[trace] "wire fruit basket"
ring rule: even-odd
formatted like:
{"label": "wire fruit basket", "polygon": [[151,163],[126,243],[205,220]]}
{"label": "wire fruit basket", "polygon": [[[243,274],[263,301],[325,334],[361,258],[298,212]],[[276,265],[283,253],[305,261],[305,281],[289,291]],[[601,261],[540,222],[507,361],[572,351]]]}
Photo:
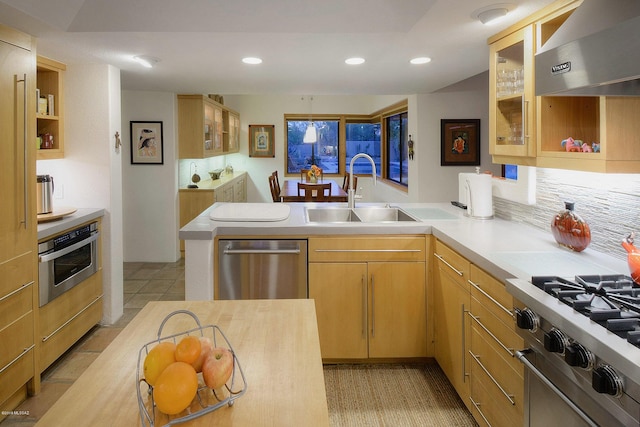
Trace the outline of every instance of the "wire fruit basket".
{"label": "wire fruit basket", "polygon": [[[158,330],[158,338],[144,345],[139,351],[136,372],[138,403],[142,425],[151,427],[158,426],[173,426],[199,417],[212,412],[224,406],[233,406],[234,402],[246,392],[247,385],[244,373],[235,352],[230,343],[220,328],[215,325],[202,326],[200,320],[193,312],[186,310],[177,310],[167,315],[162,322]],[[166,415],[157,409],[153,396],[153,387],[144,380],[144,360],[151,349],[160,343],[168,341],[176,344],[183,338],[190,335],[210,338],[214,348],[219,347],[227,348],[233,356],[233,367],[231,375],[224,387],[216,390],[210,389],[204,382],[202,373],[198,373],[198,387],[196,395],[188,408],[176,415]],[[192,317],[197,327],[186,331],[162,337],[163,329],[171,317],[184,313]]]}

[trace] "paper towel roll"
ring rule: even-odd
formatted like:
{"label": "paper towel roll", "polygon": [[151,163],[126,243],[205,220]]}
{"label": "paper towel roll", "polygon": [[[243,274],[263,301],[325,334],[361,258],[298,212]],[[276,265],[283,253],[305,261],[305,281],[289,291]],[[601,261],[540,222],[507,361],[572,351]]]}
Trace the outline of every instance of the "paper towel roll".
{"label": "paper towel roll", "polygon": [[467,215],[475,218],[488,219],[493,217],[492,190],[492,178],[490,174],[467,173],[459,173],[459,201],[467,205]]}

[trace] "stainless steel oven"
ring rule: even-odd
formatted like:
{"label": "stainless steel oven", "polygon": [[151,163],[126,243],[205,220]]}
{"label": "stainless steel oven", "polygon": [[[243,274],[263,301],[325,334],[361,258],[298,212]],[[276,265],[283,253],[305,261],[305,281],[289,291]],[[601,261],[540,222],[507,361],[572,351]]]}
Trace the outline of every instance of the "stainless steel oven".
{"label": "stainless steel oven", "polygon": [[583,426],[596,426],[619,427],[640,425],[640,286],[624,275],[582,275],[572,279],[550,276],[533,277],[530,282],[517,279],[508,279],[507,290],[527,307],[515,309],[518,331],[525,341],[527,348],[517,352],[516,356],[525,366],[525,426],[542,427],[561,424],[566,427]]}
{"label": "stainless steel oven", "polygon": [[44,305],[58,297],[98,271],[97,258],[97,241],[99,234],[97,222],[77,228],[39,244],[38,250],[39,254],[39,307]]}

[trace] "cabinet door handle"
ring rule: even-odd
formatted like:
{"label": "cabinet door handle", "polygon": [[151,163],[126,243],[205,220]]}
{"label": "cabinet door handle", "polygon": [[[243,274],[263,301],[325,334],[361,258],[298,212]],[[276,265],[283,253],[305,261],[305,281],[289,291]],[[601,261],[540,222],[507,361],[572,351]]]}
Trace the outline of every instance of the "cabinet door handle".
{"label": "cabinet door handle", "polygon": [[433,254],[441,261],[458,275],[462,277],[464,273],[461,271],[457,269],[449,263],[440,255],[436,253]]}
{"label": "cabinet door handle", "polygon": [[466,371],[466,337],[465,316],[466,312],[464,302],[461,306],[461,316],[462,324],[461,322],[462,330],[461,338],[462,360],[462,378],[465,383],[468,375]]}
{"label": "cabinet door handle", "polygon": [[[23,92],[23,154],[24,158],[23,163],[23,194],[24,198],[23,203],[23,220],[19,223],[24,224],[24,228],[27,229],[29,225],[28,210],[28,197],[29,193],[28,178],[28,169],[29,171],[27,136],[28,131],[27,110],[27,74],[25,73],[22,80],[19,80],[17,75],[14,75],[16,90],[18,83],[23,83],[24,88]],[[17,144],[17,137],[16,142]]]}
{"label": "cabinet door handle", "polygon": [[483,419],[486,424],[490,427],[492,427],[492,426],[487,419],[480,408],[480,403],[478,403],[471,397],[470,396],[470,400],[473,405]]}
{"label": "cabinet door handle", "polygon": [[1,374],[7,369],[20,359],[23,356],[35,347],[35,344],[33,344],[28,347],[24,349],[22,353],[21,353],[15,358],[6,365],[0,369],[0,374]]}
{"label": "cabinet door handle", "polygon": [[103,295],[102,294],[98,296],[86,306],[79,311],[70,318],[51,333],[49,335],[42,337],[42,342],[45,342],[51,338],[63,329],[70,323],[83,313],[94,305],[94,304],[102,299]]}
{"label": "cabinet door handle", "polygon": [[364,273],[361,278],[362,290],[362,337],[366,339],[367,323],[367,298],[366,279]]}
{"label": "cabinet door handle", "polygon": [[490,300],[511,317],[513,318],[513,312],[505,307],[499,302],[489,294],[485,291],[477,284],[470,280],[468,280],[468,283]]}
{"label": "cabinet door handle", "polygon": [[528,139],[529,138],[528,125],[528,117],[529,101],[524,99],[524,95],[523,97],[523,115],[522,119],[523,125],[522,123],[523,131],[523,143],[525,143],[524,138]]}
{"label": "cabinet door handle", "polygon": [[371,298],[372,302],[371,304],[372,306],[372,327],[371,331],[372,337],[375,337],[375,284],[374,277],[375,276],[371,275],[371,284],[372,294]]}
{"label": "cabinet door handle", "polygon": [[509,348],[502,343],[480,320],[480,319],[469,312],[469,316],[489,335],[512,357],[516,356],[515,355],[514,349]]}
{"label": "cabinet door handle", "polygon": [[34,284],[34,280],[30,282],[25,284],[11,292],[1,297],[0,298],[0,302],[1,302],[10,297],[16,294]]}
{"label": "cabinet door handle", "polygon": [[509,401],[512,405],[515,405],[515,401],[513,399],[514,395],[511,395],[506,392],[498,382],[491,374],[481,362],[478,356],[474,354],[470,351],[469,353],[485,373],[498,388]]}

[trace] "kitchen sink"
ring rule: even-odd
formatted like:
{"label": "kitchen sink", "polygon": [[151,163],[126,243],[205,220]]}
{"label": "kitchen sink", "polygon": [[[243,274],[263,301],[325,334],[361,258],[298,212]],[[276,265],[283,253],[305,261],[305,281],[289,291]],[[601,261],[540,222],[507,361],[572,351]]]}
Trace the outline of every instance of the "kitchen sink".
{"label": "kitchen sink", "polygon": [[401,209],[396,207],[364,207],[351,209],[347,208],[321,207],[315,208],[306,208],[306,221],[312,223],[316,222],[321,223],[365,222],[369,223],[376,222],[393,222],[418,221]]}
{"label": "kitchen sink", "polygon": [[334,223],[339,222],[360,222],[360,218],[356,216],[352,210],[348,208],[305,208],[306,216],[306,221],[309,222]]}

